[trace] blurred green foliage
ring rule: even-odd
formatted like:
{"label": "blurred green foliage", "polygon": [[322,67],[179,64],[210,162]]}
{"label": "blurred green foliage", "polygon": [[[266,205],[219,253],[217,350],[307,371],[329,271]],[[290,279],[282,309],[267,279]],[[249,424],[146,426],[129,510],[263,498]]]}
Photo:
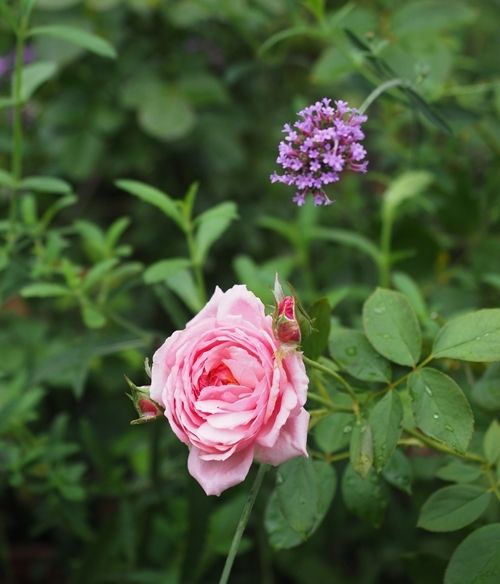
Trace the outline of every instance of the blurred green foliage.
{"label": "blurred green foliage", "polygon": [[[206,277],[206,292],[241,281],[269,304],[275,272],[291,282],[306,305],[327,297],[334,315],[330,344],[332,356],[354,378],[367,384],[390,378],[391,370],[361,334],[361,307],[384,273],[405,297],[420,321],[425,355],[439,327],[456,313],[499,305],[500,209],[499,184],[500,90],[496,41],[499,7],[495,2],[449,0],[340,2],[321,0],[0,0],[0,51],[6,64],[15,44],[11,19],[33,8],[26,42],[35,57],[24,67],[18,106],[24,134],[22,176],[12,170],[14,111],[12,65],[0,74],[0,234],[4,243],[0,256],[0,580],[5,582],[136,583],[216,583],[248,486],[234,488],[217,499],[207,498],[185,471],[185,449],[164,424],[129,427],[133,414],[122,373],[144,382],[143,359],[205,303],[199,284]],[[447,583],[467,583],[459,564],[474,557],[472,541],[498,542],[499,511],[467,482],[477,480],[474,467],[410,443],[379,465],[375,449],[375,470],[357,455],[334,465],[297,463],[279,470],[282,482],[272,495],[273,475],[267,478],[235,565],[234,583],[441,583],[451,554],[461,542],[447,573]],[[328,96],[359,106],[372,89],[392,76],[403,78],[412,91],[389,90],[370,107],[366,128],[370,168],[368,175],[345,177],[334,189],[332,207],[296,209],[287,188],[269,184],[282,124],[315,99]],[[452,356],[444,365],[455,376],[473,405],[476,428],[470,448],[497,463],[498,364],[458,366]],[[454,482],[452,496],[473,499],[473,525],[497,524],[450,534],[419,529],[433,524],[432,495],[445,481]],[[366,447],[351,414],[342,411],[320,419],[310,439],[311,449],[333,459],[358,431],[358,455]],[[299,549],[278,551],[304,539],[283,526],[283,508],[276,505],[304,474],[320,486],[307,496],[318,503],[297,530],[315,534]],[[346,334],[366,356],[366,369],[334,352]],[[398,416],[400,406],[379,401],[372,416]],[[13,222],[11,201],[13,190],[19,195]],[[388,356],[397,372],[406,362]],[[327,338],[311,343],[320,353]],[[325,390],[343,400],[334,385]]]}

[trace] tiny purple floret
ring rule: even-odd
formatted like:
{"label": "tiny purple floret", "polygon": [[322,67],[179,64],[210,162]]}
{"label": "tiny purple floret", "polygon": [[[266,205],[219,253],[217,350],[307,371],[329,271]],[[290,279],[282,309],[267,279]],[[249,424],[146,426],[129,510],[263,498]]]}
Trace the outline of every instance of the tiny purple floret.
{"label": "tiny purple floret", "polygon": [[312,195],[315,206],[328,205],[333,203],[324,190],[324,186],[339,181],[341,173],[346,170],[365,173],[367,169],[366,150],[359,142],[365,138],[360,125],[367,120],[367,116],[348,106],[346,102],[337,100],[332,107],[330,98],[325,98],[299,112],[298,115],[301,119],[292,125],[286,123],[283,128],[285,139],[280,142],[277,162],[284,170],[283,174],[273,173],[270,178],[272,183],[279,182],[297,188],[293,201],[299,206],[305,205],[307,194]]}

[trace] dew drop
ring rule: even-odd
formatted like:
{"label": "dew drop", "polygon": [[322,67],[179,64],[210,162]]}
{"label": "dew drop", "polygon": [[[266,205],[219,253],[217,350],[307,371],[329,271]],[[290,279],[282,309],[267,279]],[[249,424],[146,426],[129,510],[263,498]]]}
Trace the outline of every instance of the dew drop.
{"label": "dew drop", "polygon": [[357,354],[357,348],[355,347],[350,347],[345,350],[346,355],[353,356]]}
{"label": "dew drop", "polygon": [[438,420],[440,416],[439,415],[438,413],[434,413],[433,415],[433,419],[436,420]]}
{"label": "dew drop", "polygon": [[349,425],[348,425],[344,427],[343,432],[346,433],[346,434],[351,432],[352,431],[352,427]]}
{"label": "dew drop", "polygon": [[428,395],[432,397],[433,394],[431,388],[427,386],[425,386],[425,390]]}
{"label": "dew drop", "polygon": [[445,427],[446,430],[452,432],[454,430],[452,426],[448,424],[446,424]]}

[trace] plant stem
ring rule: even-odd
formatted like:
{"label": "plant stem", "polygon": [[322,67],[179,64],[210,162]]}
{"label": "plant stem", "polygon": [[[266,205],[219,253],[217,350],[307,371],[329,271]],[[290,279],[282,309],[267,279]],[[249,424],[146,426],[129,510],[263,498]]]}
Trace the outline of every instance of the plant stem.
{"label": "plant stem", "polygon": [[393,221],[392,214],[388,213],[382,213],[382,220],[380,240],[380,248],[379,277],[379,283],[381,287],[388,288],[390,283],[391,248],[392,233]]}
{"label": "plant stem", "polygon": [[406,374],[393,382],[387,386],[386,390],[391,390],[398,386],[402,383],[407,380],[409,376],[424,367],[431,361],[434,359],[434,356],[431,354],[420,363],[411,371]]}
{"label": "plant stem", "polygon": [[265,474],[268,469],[267,465],[261,464],[259,468],[253,484],[239,520],[224,567],[219,583],[220,584],[226,584],[228,583],[231,571],[240,543],[243,534],[249,519],[254,504]]}
{"label": "plant stem", "polygon": [[488,463],[485,459],[480,456],[473,453],[467,452],[462,453],[452,449],[446,445],[435,440],[421,433],[417,430],[408,428],[404,428],[404,431],[409,435],[419,440],[420,442],[433,449],[462,459],[468,461],[487,465]]}
{"label": "plant stem", "polygon": [[191,261],[199,298],[201,306],[205,304],[207,300],[206,290],[202,267],[195,258],[195,247],[193,235],[193,228],[191,220],[189,218],[185,231],[189,254]]}
{"label": "plant stem", "polygon": [[321,404],[325,406],[329,411],[336,412],[340,412],[353,413],[353,408],[351,407],[338,405],[320,395],[308,391],[308,398]]}
{"label": "plant stem", "polygon": [[[353,389],[345,379],[340,375],[336,372],[329,368],[324,366],[317,362],[307,357],[303,356],[303,361],[311,367],[328,375],[329,375],[339,382],[350,396],[353,402],[353,407],[352,409],[358,418],[359,412],[359,402],[355,393]],[[328,402],[326,401],[321,403]]]}
{"label": "plant stem", "polygon": [[364,113],[368,108],[381,94],[390,89],[396,87],[403,87],[408,85],[407,82],[399,78],[394,78],[383,83],[374,89],[368,96],[362,104],[358,110],[360,113]]}
{"label": "plant stem", "polygon": [[11,94],[13,102],[13,121],[12,144],[11,174],[15,184],[12,190],[10,210],[10,236],[9,247],[12,247],[16,239],[17,223],[17,204],[18,196],[17,189],[22,176],[23,144],[22,111],[23,104],[21,103],[22,81],[22,74],[24,62],[24,49],[27,24],[26,20],[22,18],[16,33],[15,63],[12,81],[12,89]]}

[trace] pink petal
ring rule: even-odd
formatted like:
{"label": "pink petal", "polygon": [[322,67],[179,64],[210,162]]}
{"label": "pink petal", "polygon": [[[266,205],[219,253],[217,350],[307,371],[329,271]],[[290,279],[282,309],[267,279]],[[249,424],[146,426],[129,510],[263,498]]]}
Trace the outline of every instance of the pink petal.
{"label": "pink petal", "polygon": [[274,445],[270,447],[257,446],[255,452],[255,458],[261,462],[276,466],[298,456],[308,456],[306,448],[307,437],[309,418],[309,413],[302,408],[296,416],[291,417],[283,427]]}
{"label": "pink petal", "polygon": [[191,447],[188,462],[188,470],[192,477],[197,480],[207,495],[214,495],[218,496],[225,490],[243,481],[246,477],[252,464],[253,456],[253,448],[249,447],[241,451],[236,453],[226,460],[222,461],[205,461],[200,458],[201,451],[195,447]]}

